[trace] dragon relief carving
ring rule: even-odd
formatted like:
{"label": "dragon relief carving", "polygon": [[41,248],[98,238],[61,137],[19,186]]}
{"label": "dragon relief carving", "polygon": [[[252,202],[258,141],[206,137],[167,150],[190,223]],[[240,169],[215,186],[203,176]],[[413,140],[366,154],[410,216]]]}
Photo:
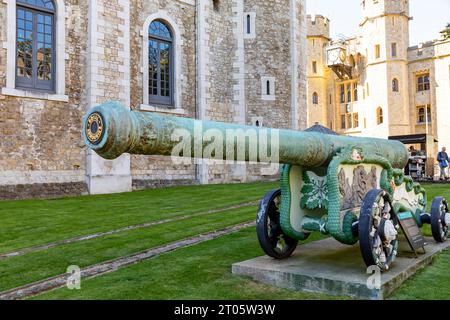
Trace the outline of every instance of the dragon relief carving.
{"label": "dragon relief carving", "polygon": [[359,166],[354,169],[353,174],[353,180],[351,186],[349,179],[346,175],[345,170],[342,168],[339,173],[338,177],[339,181],[339,190],[342,197],[342,210],[346,210],[358,207],[360,206],[366,194],[371,190],[377,188],[377,170],[375,166],[373,166],[368,174],[363,166]]}

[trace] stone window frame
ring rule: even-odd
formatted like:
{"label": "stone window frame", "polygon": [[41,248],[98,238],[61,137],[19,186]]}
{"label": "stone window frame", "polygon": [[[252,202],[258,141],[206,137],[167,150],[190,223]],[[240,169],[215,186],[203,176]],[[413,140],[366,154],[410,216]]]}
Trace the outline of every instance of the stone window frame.
{"label": "stone window frame", "polygon": [[[244,12],[244,39],[252,39],[256,38],[256,12]],[[250,32],[248,32],[248,29],[250,29]]]}
{"label": "stone window frame", "polygon": [[275,101],[276,99],[276,77],[262,76],[261,79],[261,99],[265,101]]}
{"label": "stone window frame", "polygon": [[399,93],[400,89],[399,85],[400,87],[399,80],[397,78],[393,78],[392,83],[392,91],[395,93]]}
{"label": "stone window frame", "polygon": [[416,75],[416,91],[419,92],[423,92],[430,91],[431,87],[430,74],[428,71],[427,73],[423,73],[419,74]]}
{"label": "stone window frame", "polygon": [[346,91],[345,84],[341,83],[339,87],[340,97],[340,102],[341,104],[345,104],[346,102]]}
{"label": "stone window frame", "polygon": [[[158,20],[153,20],[150,26],[158,23],[168,30],[169,34],[168,37],[150,33],[147,41],[147,46],[149,46],[151,42],[156,45],[157,54],[155,58],[157,69],[156,73],[157,77],[156,82],[156,86],[152,88],[157,90],[157,94],[151,93],[149,89],[149,103],[159,105],[163,107],[169,107],[173,106],[173,96],[174,92],[173,88],[174,84],[173,73],[173,37],[171,29],[164,21]],[[168,77],[168,81],[162,78],[163,73],[161,63],[161,47],[162,45],[166,46],[168,53],[168,73],[166,74]],[[164,82],[169,85],[168,91],[166,87],[161,84]],[[148,58],[150,61],[150,53]]]}
{"label": "stone window frame", "polygon": [[47,92],[34,89],[25,89],[16,87],[16,20],[17,4],[15,0],[3,0],[7,5],[7,18],[6,25],[7,41],[2,45],[6,52],[6,86],[2,87],[1,94],[7,96],[24,97],[45,100],[68,102],[69,98],[65,93],[65,62],[67,58],[65,51],[65,37],[66,39],[65,20],[66,17],[64,0],[54,0],[55,8],[54,18],[56,23],[55,28],[55,46],[56,56],[54,93]]}
{"label": "stone window frame", "polygon": [[380,44],[376,44],[375,47],[374,51],[375,55],[374,56],[376,60],[381,59],[381,46]]}
{"label": "stone window frame", "polygon": [[396,58],[398,57],[398,53],[397,44],[396,42],[392,42],[391,45],[391,54],[392,58]]}
{"label": "stone window frame", "polygon": [[359,128],[359,114],[357,113],[353,113],[352,117],[353,123],[353,128]]}
{"label": "stone window frame", "polygon": [[417,111],[417,123],[418,125],[431,124],[432,122],[432,114],[431,105],[429,104],[425,105],[418,106],[416,107]]}
{"label": "stone window frame", "polygon": [[340,120],[341,124],[340,122],[341,126],[341,130],[345,130],[347,127],[346,118],[346,114],[341,114]]}
{"label": "stone window frame", "polygon": [[264,118],[259,116],[255,116],[251,118],[252,125],[258,127],[263,127],[264,125]]}
{"label": "stone window frame", "polygon": [[384,122],[384,111],[382,107],[378,107],[376,110],[376,117],[377,125],[382,125]]}
{"label": "stone window frame", "polygon": [[[23,28],[24,32],[30,31],[32,34],[31,38],[32,42],[31,47],[33,52],[39,52],[37,42],[47,45],[48,41],[47,35],[50,35],[50,46],[51,53],[50,66],[50,79],[39,79],[38,72],[38,53],[32,54],[31,61],[31,69],[32,73],[31,77],[21,76],[18,73],[18,69],[17,55],[16,58],[16,88],[24,90],[35,90],[45,92],[54,93],[55,87],[55,57],[56,53],[55,42],[55,33],[56,29],[55,18],[55,5],[54,0],[50,0],[53,7],[51,9],[44,6],[30,4],[23,0],[17,3],[18,8],[17,12],[22,11],[25,17],[21,18],[16,16],[16,22],[22,20],[24,24]],[[25,21],[28,14],[31,14],[31,29],[28,29]],[[16,39],[16,56],[18,53],[18,39]],[[39,23],[44,27],[39,32]],[[39,16],[42,16],[42,22],[39,22]],[[50,26],[50,32],[47,32],[47,26]],[[42,41],[38,41],[40,35],[42,35]],[[50,24],[47,23],[47,18],[50,18]],[[23,37],[25,40],[26,36],[24,33]]]}
{"label": "stone window frame", "polygon": [[317,92],[314,92],[312,96],[312,101],[313,105],[319,105],[319,96]]}
{"label": "stone window frame", "polygon": [[352,103],[353,101],[353,86],[351,82],[346,84],[346,102],[348,103]]}
{"label": "stone window frame", "polygon": [[353,101],[358,103],[359,99],[358,82],[353,82]]}
{"label": "stone window frame", "polygon": [[346,119],[347,125],[347,129],[353,129],[353,114],[351,113],[346,113]]}
{"label": "stone window frame", "polygon": [[[181,68],[182,48],[182,39],[179,25],[175,21],[165,10],[159,10],[146,18],[141,31],[142,51],[142,57],[141,61],[142,65],[141,72],[143,75],[142,90],[143,98],[143,102],[140,106],[140,110],[145,111],[150,111],[177,114],[186,114],[186,111],[182,108],[181,95],[181,84],[182,72]],[[173,105],[169,106],[161,106],[153,104],[149,102],[149,92],[148,57],[149,53],[148,48],[149,28],[151,23],[156,20],[162,20],[171,29],[173,38]]]}

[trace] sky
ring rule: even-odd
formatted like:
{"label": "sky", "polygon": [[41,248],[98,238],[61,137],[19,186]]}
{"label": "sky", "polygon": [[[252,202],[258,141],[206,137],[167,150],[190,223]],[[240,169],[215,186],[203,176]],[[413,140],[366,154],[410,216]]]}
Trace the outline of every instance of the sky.
{"label": "sky", "polygon": [[[450,21],[450,0],[410,0],[410,15],[414,18],[410,23],[410,45],[412,46],[422,42],[440,38],[440,33]],[[331,35],[334,39],[340,35],[349,37],[358,34],[358,26],[361,20],[360,4],[360,0],[307,0],[307,10],[308,14],[320,14],[329,18],[331,22]]]}

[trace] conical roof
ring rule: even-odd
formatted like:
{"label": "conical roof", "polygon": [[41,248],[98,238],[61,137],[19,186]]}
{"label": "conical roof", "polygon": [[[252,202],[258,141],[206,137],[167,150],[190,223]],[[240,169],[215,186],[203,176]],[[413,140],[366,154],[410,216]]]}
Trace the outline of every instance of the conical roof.
{"label": "conical roof", "polygon": [[315,125],[305,130],[305,132],[316,132],[324,134],[333,135],[340,135],[335,132],[317,123]]}

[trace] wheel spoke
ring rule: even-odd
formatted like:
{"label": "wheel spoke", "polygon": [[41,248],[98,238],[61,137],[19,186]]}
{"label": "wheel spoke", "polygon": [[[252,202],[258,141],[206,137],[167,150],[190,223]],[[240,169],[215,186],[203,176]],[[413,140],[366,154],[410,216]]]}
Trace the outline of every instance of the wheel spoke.
{"label": "wheel spoke", "polygon": [[392,212],[392,207],[387,195],[384,191],[375,189],[367,194],[363,202],[366,207],[361,208],[361,212],[368,212],[363,214],[369,215],[370,219],[365,219],[363,224],[360,220],[360,244],[364,260],[368,266],[375,264],[383,271],[388,270],[397,253],[396,246],[397,231],[396,226],[395,216]]}
{"label": "wheel spoke", "polygon": [[[260,207],[263,211],[259,213],[257,227],[258,239],[264,252],[273,258],[280,259],[288,258],[294,251],[297,246],[298,241],[290,238],[283,233],[280,221],[280,211],[279,209],[281,201],[281,190],[274,190],[269,192],[268,192],[262,201]],[[261,220],[261,213],[263,218]]]}

